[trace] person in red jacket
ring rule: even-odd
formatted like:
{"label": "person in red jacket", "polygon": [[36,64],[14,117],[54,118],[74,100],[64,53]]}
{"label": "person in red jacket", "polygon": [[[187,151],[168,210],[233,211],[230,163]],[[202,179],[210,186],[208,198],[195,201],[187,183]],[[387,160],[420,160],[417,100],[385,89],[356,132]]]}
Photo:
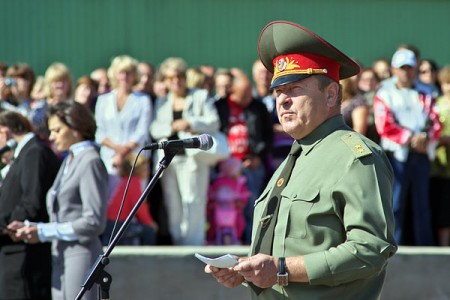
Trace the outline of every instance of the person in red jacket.
{"label": "person in red jacket", "polygon": [[[154,245],[158,227],[150,213],[149,204],[144,201],[137,212],[132,222],[125,232],[118,244],[121,245]],[[123,207],[118,220],[114,234],[116,234],[120,227],[128,216],[143,192],[144,179],[148,178],[149,166],[147,159],[141,156],[137,158],[135,169],[131,176],[129,185]],[[136,158],[136,154],[130,153],[127,157],[120,171],[121,180],[113,192],[107,211],[107,227],[103,236],[103,244],[107,245],[113,232],[114,224],[120,209],[120,208],[127,184],[131,168]]]}

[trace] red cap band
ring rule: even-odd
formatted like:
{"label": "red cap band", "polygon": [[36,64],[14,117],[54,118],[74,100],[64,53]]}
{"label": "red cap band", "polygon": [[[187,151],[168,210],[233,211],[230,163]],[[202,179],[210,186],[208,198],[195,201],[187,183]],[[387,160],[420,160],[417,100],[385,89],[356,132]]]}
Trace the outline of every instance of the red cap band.
{"label": "red cap band", "polygon": [[273,60],[274,68],[274,74],[272,82],[278,78],[286,75],[301,74],[309,75],[318,74],[322,74],[332,79],[337,82],[339,82],[339,70],[340,66],[339,63],[327,57],[308,53],[296,54],[280,55]]}

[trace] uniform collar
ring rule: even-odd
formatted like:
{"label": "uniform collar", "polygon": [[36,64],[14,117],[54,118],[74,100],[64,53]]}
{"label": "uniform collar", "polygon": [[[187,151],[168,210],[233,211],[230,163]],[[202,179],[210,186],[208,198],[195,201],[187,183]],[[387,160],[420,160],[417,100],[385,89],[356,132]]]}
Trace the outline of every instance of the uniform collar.
{"label": "uniform collar", "polygon": [[308,135],[302,139],[297,141],[301,144],[304,154],[306,155],[324,138],[337,129],[346,125],[341,114],[339,114],[327,120],[320,125],[315,129]]}

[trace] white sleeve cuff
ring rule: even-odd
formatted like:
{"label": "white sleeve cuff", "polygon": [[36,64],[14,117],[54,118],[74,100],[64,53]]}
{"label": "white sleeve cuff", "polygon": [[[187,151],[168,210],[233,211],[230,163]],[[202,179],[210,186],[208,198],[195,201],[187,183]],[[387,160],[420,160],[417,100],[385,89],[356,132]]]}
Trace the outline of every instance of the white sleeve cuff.
{"label": "white sleeve cuff", "polygon": [[47,242],[55,240],[74,241],[78,240],[78,239],[73,229],[72,222],[68,222],[62,223],[53,222],[51,223],[41,223],[37,224],[38,234],[40,242]]}

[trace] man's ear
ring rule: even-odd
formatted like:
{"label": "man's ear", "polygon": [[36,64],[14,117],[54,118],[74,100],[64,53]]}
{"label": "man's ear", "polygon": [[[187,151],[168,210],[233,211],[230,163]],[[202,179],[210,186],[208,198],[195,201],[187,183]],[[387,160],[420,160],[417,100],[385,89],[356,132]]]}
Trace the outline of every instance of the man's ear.
{"label": "man's ear", "polygon": [[325,92],[327,104],[330,107],[336,106],[338,101],[339,91],[339,84],[335,82],[332,82],[326,87]]}

